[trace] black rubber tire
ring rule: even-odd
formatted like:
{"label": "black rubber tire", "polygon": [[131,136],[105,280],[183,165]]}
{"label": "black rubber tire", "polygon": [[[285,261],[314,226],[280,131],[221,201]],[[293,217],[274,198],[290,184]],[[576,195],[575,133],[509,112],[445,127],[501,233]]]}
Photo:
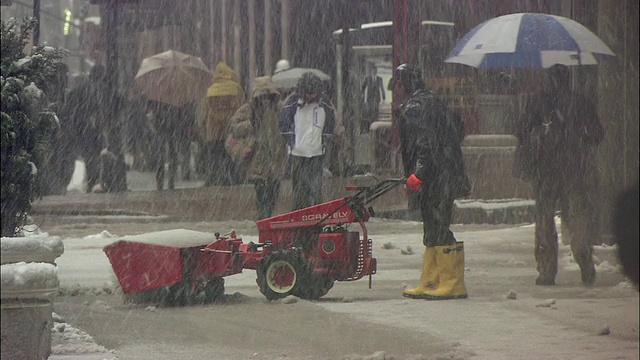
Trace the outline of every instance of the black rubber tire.
{"label": "black rubber tire", "polygon": [[262,294],[270,301],[279,299],[298,293],[297,289],[301,286],[300,280],[302,280],[303,268],[302,261],[295,251],[289,250],[278,250],[266,255],[261,262],[257,270],[257,283]]}
{"label": "black rubber tire", "polygon": [[186,293],[187,289],[184,283],[178,283],[170,285],[124,295],[124,303],[143,304],[152,304],[156,306],[166,307],[181,306],[185,305],[188,297]]}
{"label": "black rubber tire", "polygon": [[167,287],[163,288],[164,292],[160,302],[160,305],[168,307],[180,306],[184,306],[190,304],[190,300],[192,295],[189,289],[189,284],[185,282],[180,282]]}
{"label": "black rubber tire", "polygon": [[333,287],[335,280],[329,275],[317,275],[312,273],[312,269],[310,267],[302,280],[301,278],[300,284],[295,295],[302,299],[309,300],[317,300],[328,293],[329,290]]}
{"label": "black rubber tire", "polygon": [[224,278],[213,278],[208,280],[204,286],[204,291],[203,289],[204,297],[204,303],[207,304],[218,302],[223,296],[225,291],[224,286],[225,281]]}

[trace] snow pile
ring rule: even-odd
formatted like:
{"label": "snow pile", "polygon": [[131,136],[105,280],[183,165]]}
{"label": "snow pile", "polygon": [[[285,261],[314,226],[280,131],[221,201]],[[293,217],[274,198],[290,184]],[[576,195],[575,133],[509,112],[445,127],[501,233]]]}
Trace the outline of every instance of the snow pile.
{"label": "snow pile", "polygon": [[148,244],[170,246],[199,246],[208,244],[216,240],[215,236],[211,233],[184,229],[175,229],[171,230],[168,230],[136,235],[131,235],[122,237],[123,240]]}
{"label": "snow pile", "polygon": [[116,284],[110,281],[105,283],[103,286],[88,286],[83,287],[78,284],[77,283],[69,286],[64,286],[62,283],[58,290],[58,296],[70,296],[72,297],[84,295],[91,295],[96,296],[109,295],[117,293],[121,293],[121,289],[116,279]]}
{"label": "snow pile", "polygon": [[117,235],[113,235],[106,230],[104,230],[100,233],[95,235],[90,235],[83,238],[88,240],[92,239],[109,239],[118,237]]}
{"label": "snow pile", "polygon": [[[51,350],[53,355],[69,355],[101,353],[115,354],[113,350],[109,350],[102,346],[96,343],[94,339],[89,334],[66,323],[64,321],[61,317],[54,313],[53,314],[53,318],[55,323],[52,332],[52,343]],[[116,358],[115,355],[110,358]]]}
{"label": "snow pile", "polygon": [[[616,252],[617,254],[617,246],[608,246],[605,245],[601,246],[593,246],[594,251],[593,260],[597,273],[615,273],[619,272],[619,267]],[[573,256],[573,255],[570,249],[559,256],[559,263],[565,271],[580,271],[580,268]],[[565,246],[565,248],[569,248],[569,246]],[[601,255],[599,257],[595,254]],[[604,259],[605,257],[609,260]]]}
{"label": "snow pile", "polygon": [[474,199],[476,200],[468,199],[463,200],[455,200],[456,207],[461,208],[479,208],[485,210],[491,210],[509,208],[514,208],[526,206],[535,206],[535,200],[517,199],[498,199],[492,200]]}
{"label": "snow pile", "polygon": [[31,263],[19,262],[21,263],[5,264],[0,267],[2,292],[5,293],[29,290],[51,290],[58,287],[59,282],[55,265],[44,263]]}
{"label": "snow pile", "polygon": [[30,253],[51,252],[55,254],[62,254],[64,251],[64,245],[60,237],[56,236],[50,236],[46,233],[42,233],[38,234],[33,234],[22,237],[2,237],[0,241],[2,255],[14,253]]}

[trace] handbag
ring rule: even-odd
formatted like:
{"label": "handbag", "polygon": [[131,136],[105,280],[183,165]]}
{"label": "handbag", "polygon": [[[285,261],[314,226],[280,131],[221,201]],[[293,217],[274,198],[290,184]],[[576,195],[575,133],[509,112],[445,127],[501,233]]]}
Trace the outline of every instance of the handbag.
{"label": "handbag", "polygon": [[254,137],[250,136],[242,138],[236,138],[233,133],[229,133],[225,141],[225,149],[230,157],[235,161],[238,162],[248,161],[253,155],[255,145],[256,141]]}

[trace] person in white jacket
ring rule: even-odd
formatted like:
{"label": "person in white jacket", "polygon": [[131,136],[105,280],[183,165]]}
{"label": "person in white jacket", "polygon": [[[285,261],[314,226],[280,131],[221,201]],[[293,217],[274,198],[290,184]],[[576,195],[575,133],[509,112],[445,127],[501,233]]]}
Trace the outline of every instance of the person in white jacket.
{"label": "person in white jacket", "polygon": [[301,209],[323,202],[322,189],[323,159],[327,148],[330,144],[335,125],[334,109],[322,93],[322,80],[312,72],[307,72],[301,77],[298,83],[297,92],[290,95],[285,103],[279,125],[280,131],[285,138],[290,150],[291,173],[293,192],[293,210]]}

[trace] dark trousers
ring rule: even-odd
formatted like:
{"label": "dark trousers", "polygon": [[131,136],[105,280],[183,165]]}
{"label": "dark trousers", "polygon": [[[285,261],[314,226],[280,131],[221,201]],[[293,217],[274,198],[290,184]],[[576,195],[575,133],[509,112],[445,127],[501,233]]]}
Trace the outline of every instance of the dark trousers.
{"label": "dark trousers", "polygon": [[155,161],[157,189],[162,190],[164,186],[165,172],[165,163],[169,162],[168,189],[175,189],[175,181],[178,165],[178,154],[176,142],[172,140],[169,136],[162,136],[158,138],[158,147],[155,156]]}
{"label": "dark trousers", "polygon": [[104,140],[102,133],[92,128],[86,128],[85,131],[84,138],[74,144],[73,139],[69,140],[72,142],[72,146],[77,146],[80,155],[83,159],[85,163],[85,168],[87,185],[86,192],[91,193],[94,187],[99,184],[101,185],[100,166],[100,154],[104,147]]}
{"label": "dark trousers", "polygon": [[293,192],[293,211],[322,203],[323,199],[322,192],[323,155],[309,158],[296,156],[291,156],[291,173]]}
{"label": "dark trousers", "polygon": [[375,103],[365,103],[364,106],[364,115],[361,123],[360,134],[369,133],[371,124],[377,121],[379,114],[379,104]]}
{"label": "dark trousers", "polygon": [[183,138],[178,140],[178,148],[177,152],[180,159],[179,160],[181,171],[182,180],[188,181],[192,180],[191,167],[190,165],[191,161],[191,140],[187,138]]}
{"label": "dark trousers", "polygon": [[423,224],[423,244],[428,247],[439,246],[452,245],[456,243],[456,239],[450,229],[454,201],[454,197],[445,192],[439,192],[423,190],[419,193],[420,197],[420,207]]}
{"label": "dark trousers", "polygon": [[88,193],[92,192],[94,186],[101,182],[100,175],[100,149],[90,149],[85,151],[82,155],[85,161],[85,165],[87,184],[86,192]]}
{"label": "dark trousers", "polygon": [[253,180],[256,193],[256,204],[258,215],[258,220],[270,217],[273,215],[273,211],[279,195],[280,188],[280,184],[279,180],[271,179],[264,180],[263,179]]}
{"label": "dark trousers", "polygon": [[126,169],[126,165],[124,160],[124,156],[122,128],[117,121],[109,126],[108,125],[107,134],[107,149],[112,155],[108,160],[102,159],[102,180],[105,191],[112,192],[122,192],[127,190]]}
{"label": "dark trousers", "polygon": [[574,257],[581,270],[583,283],[590,285],[595,281],[595,269],[592,257],[592,236],[597,233],[597,225],[590,216],[595,210],[592,203],[589,199],[588,190],[581,180],[561,185],[542,182],[534,183],[534,188],[536,204],[535,217],[535,257],[539,274],[537,282],[542,285],[549,285],[554,283],[558,268],[558,237],[555,220],[556,211],[560,208],[562,223],[571,234],[571,249]]}
{"label": "dark trousers", "polygon": [[204,144],[204,155],[203,159],[205,168],[206,177],[204,186],[209,186],[228,185],[232,182],[233,176],[233,162],[225,150],[224,141],[211,141]]}

